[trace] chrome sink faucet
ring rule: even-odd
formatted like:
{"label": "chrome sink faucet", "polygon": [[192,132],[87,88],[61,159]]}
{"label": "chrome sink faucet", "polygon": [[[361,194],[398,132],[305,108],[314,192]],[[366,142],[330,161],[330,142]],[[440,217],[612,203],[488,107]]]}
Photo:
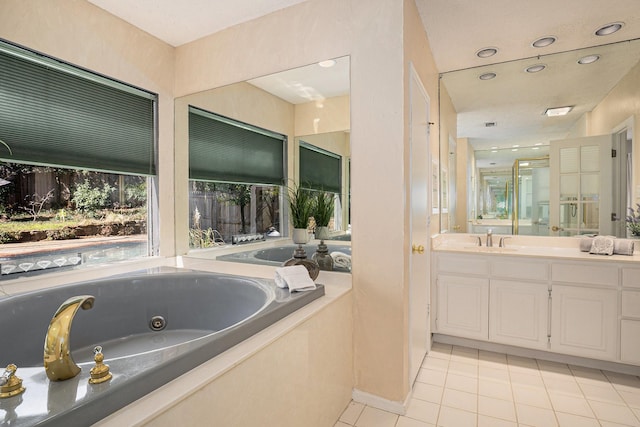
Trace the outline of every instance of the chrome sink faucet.
{"label": "chrome sink faucet", "polygon": [[44,367],[48,378],[53,381],[61,381],[75,377],[81,370],[73,360],[71,356],[71,351],[69,343],[69,339],[72,321],[79,308],[86,310],[92,308],[95,298],[89,295],[73,296],[68,299],[57,309],[50,323],[44,343]]}
{"label": "chrome sink faucet", "polygon": [[492,229],[488,229],[487,231],[486,238],[486,245],[487,247],[491,247],[493,246],[492,239]]}

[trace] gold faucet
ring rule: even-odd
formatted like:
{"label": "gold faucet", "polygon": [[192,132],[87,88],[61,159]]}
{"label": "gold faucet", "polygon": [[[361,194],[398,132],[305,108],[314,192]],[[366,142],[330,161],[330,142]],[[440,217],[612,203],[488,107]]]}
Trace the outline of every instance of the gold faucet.
{"label": "gold faucet", "polygon": [[79,308],[86,310],[92,308],[95,298],[89,295],[73,296],[66,300],[56,311],[50,323],[45,340],[44,347],[44,368],[49,379],[53,381],[60,381],[69,379],[74,377],[79,373],[81,369],[73,360],[71,356],[69,341],[71,326],[74,316]]}

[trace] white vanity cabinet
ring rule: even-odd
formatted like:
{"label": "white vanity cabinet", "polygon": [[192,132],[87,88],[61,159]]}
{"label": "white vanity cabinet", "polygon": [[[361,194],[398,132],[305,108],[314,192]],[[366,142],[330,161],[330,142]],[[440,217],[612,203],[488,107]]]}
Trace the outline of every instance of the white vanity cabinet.
{"label": "white vanity cabinet", "polygon": [[432,276],[435,285],[432,289],[432,300],[437,301],[434,332],[441,334],[569,355],[636,365],[640,365],[640,268],[633,260],[595,258],[587,260],[566,257],[515,255],[479,250],[474,254],[458,253],[454,250],[432,251],[433,261]]}
{"label": "white vanity cabinet", "polygon": [[489,271],[489,265],[488,261],[480,257],[449,254],[440,254],[436,257],[437,269],[436,283],[437,293],[437,307],[436,328],[441,333],[480,340],[488,340],[488,312],[489,282],[487,278]]}
{"label": "white vanity cabinet", "polygon": [[604,263],[596,265],[592,263],[552,262],[552,312],[551,349],[557,352],[605,360],[616,360],[617,354],[619,265]]}
{"label": "white vanity cabinet", "polygon": [[624,268],[622,272],[621,324],[620,327],[620,358],[622,362],[636,364],[640,365],[640,269]]}

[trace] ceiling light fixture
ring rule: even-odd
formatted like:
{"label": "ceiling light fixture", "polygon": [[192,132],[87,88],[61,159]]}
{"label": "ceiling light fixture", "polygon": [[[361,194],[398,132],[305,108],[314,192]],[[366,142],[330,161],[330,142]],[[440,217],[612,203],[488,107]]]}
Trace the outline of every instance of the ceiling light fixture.
{"label": "ceiling light fixture", "polygon": [[319,62],[318,64],[319,66],[324,68],[328,68],[332,67],[336,65],[336,61],[331,59],[332,60],[327,60]]}
{"label": "ceiling light fixture", "polygon": [[615,22],[603,26],[598,29],[594,32],[595,35],[600,36],[604,36],[612,34],[618,31],[623,27],[624,23],[620,22]]}
{"label": "ceiling light fixture", "polygon": [[563,107],[560,107],[548,108],[545,112],[544,114],[549,117],[563,116],[568,114],[573,108],[573,106],[567,106]]}
{"label": "ceiling light fixture", "polygon": [[497,54],[498,50],[497,48],[493,47],[488,47],[486,48],[480,49],[480,50],[476,52],[476,56],[480,58],[488,58]]}
{"label": "ceiling light fixture", "polygon": [[526,68],[525,71],[528,73],[536,73],[545,69],[546,67],[546,65],[542,64],[536,64],[538,65],[533,65]]}
{"label": "ceiling light fixture", "polygon": [[538,48],[546,47],[554,43],[557,39],[555,36],[546,36],[535,40],[532,44],[532,46]]}
{"label": "ceiling light fixture", "polygon": [[532,150],[538,150],[541,148],[539,147],[532,147]]}
{"label": "ceiling light fixture", "polygon": [[577,62],[578,62],[578,64],[584,65],[593,63],[599,60],[600,58],[600,56],[596,54],[592,55],[588,55],[579,59]]}
{"label": "ceiling light fixture", "polygon": [[490,80],[496,77],[497,75],[496,73],[490,72],[489,73],[485,73],[479,76],[479,79],[482,80]]}

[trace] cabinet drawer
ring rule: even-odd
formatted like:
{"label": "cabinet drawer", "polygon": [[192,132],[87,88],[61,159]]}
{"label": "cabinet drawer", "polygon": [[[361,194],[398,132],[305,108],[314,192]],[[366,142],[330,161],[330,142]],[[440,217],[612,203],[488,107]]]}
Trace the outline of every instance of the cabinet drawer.
{"label": "cabinet drawer", "polygon": [[634,317],[640,319],[640,291],[622,291],[622,317]]}
{"label": "cabinet drawer", "polygon": [[621,361],[627,363],[640,364],[640,321],[634,320],[621,320]]}
{"label": "cabinet drawer", "polygon": [[556,282],[566,282],[580,284],[586,284],[601,285],[611,287],[618,287],[618,268],[615,266],[605,265],[597,265],[566,263],[552,263],[552,280]]}
{"label": "cabinet drawer", "polygon": [[489,263],[484,257],[446,254],[440,254],[437,259],[437,268],[439,272],[445,272],[471,274],[485,276],[489,276]]}
{"label": "cabinet drawer", "polygon": [[511,260],[496,260],[491,263],[491,272],[492,276],[496,277],[544,281],[548,280],[549,276],[549,268],[546,262],[525,261]]}
{"label": "cabinet drawer", "polygon": [[640,288],[640,269],[632,268],[623,268],[622,273],[622,281],[623,287],[627,287]]}

